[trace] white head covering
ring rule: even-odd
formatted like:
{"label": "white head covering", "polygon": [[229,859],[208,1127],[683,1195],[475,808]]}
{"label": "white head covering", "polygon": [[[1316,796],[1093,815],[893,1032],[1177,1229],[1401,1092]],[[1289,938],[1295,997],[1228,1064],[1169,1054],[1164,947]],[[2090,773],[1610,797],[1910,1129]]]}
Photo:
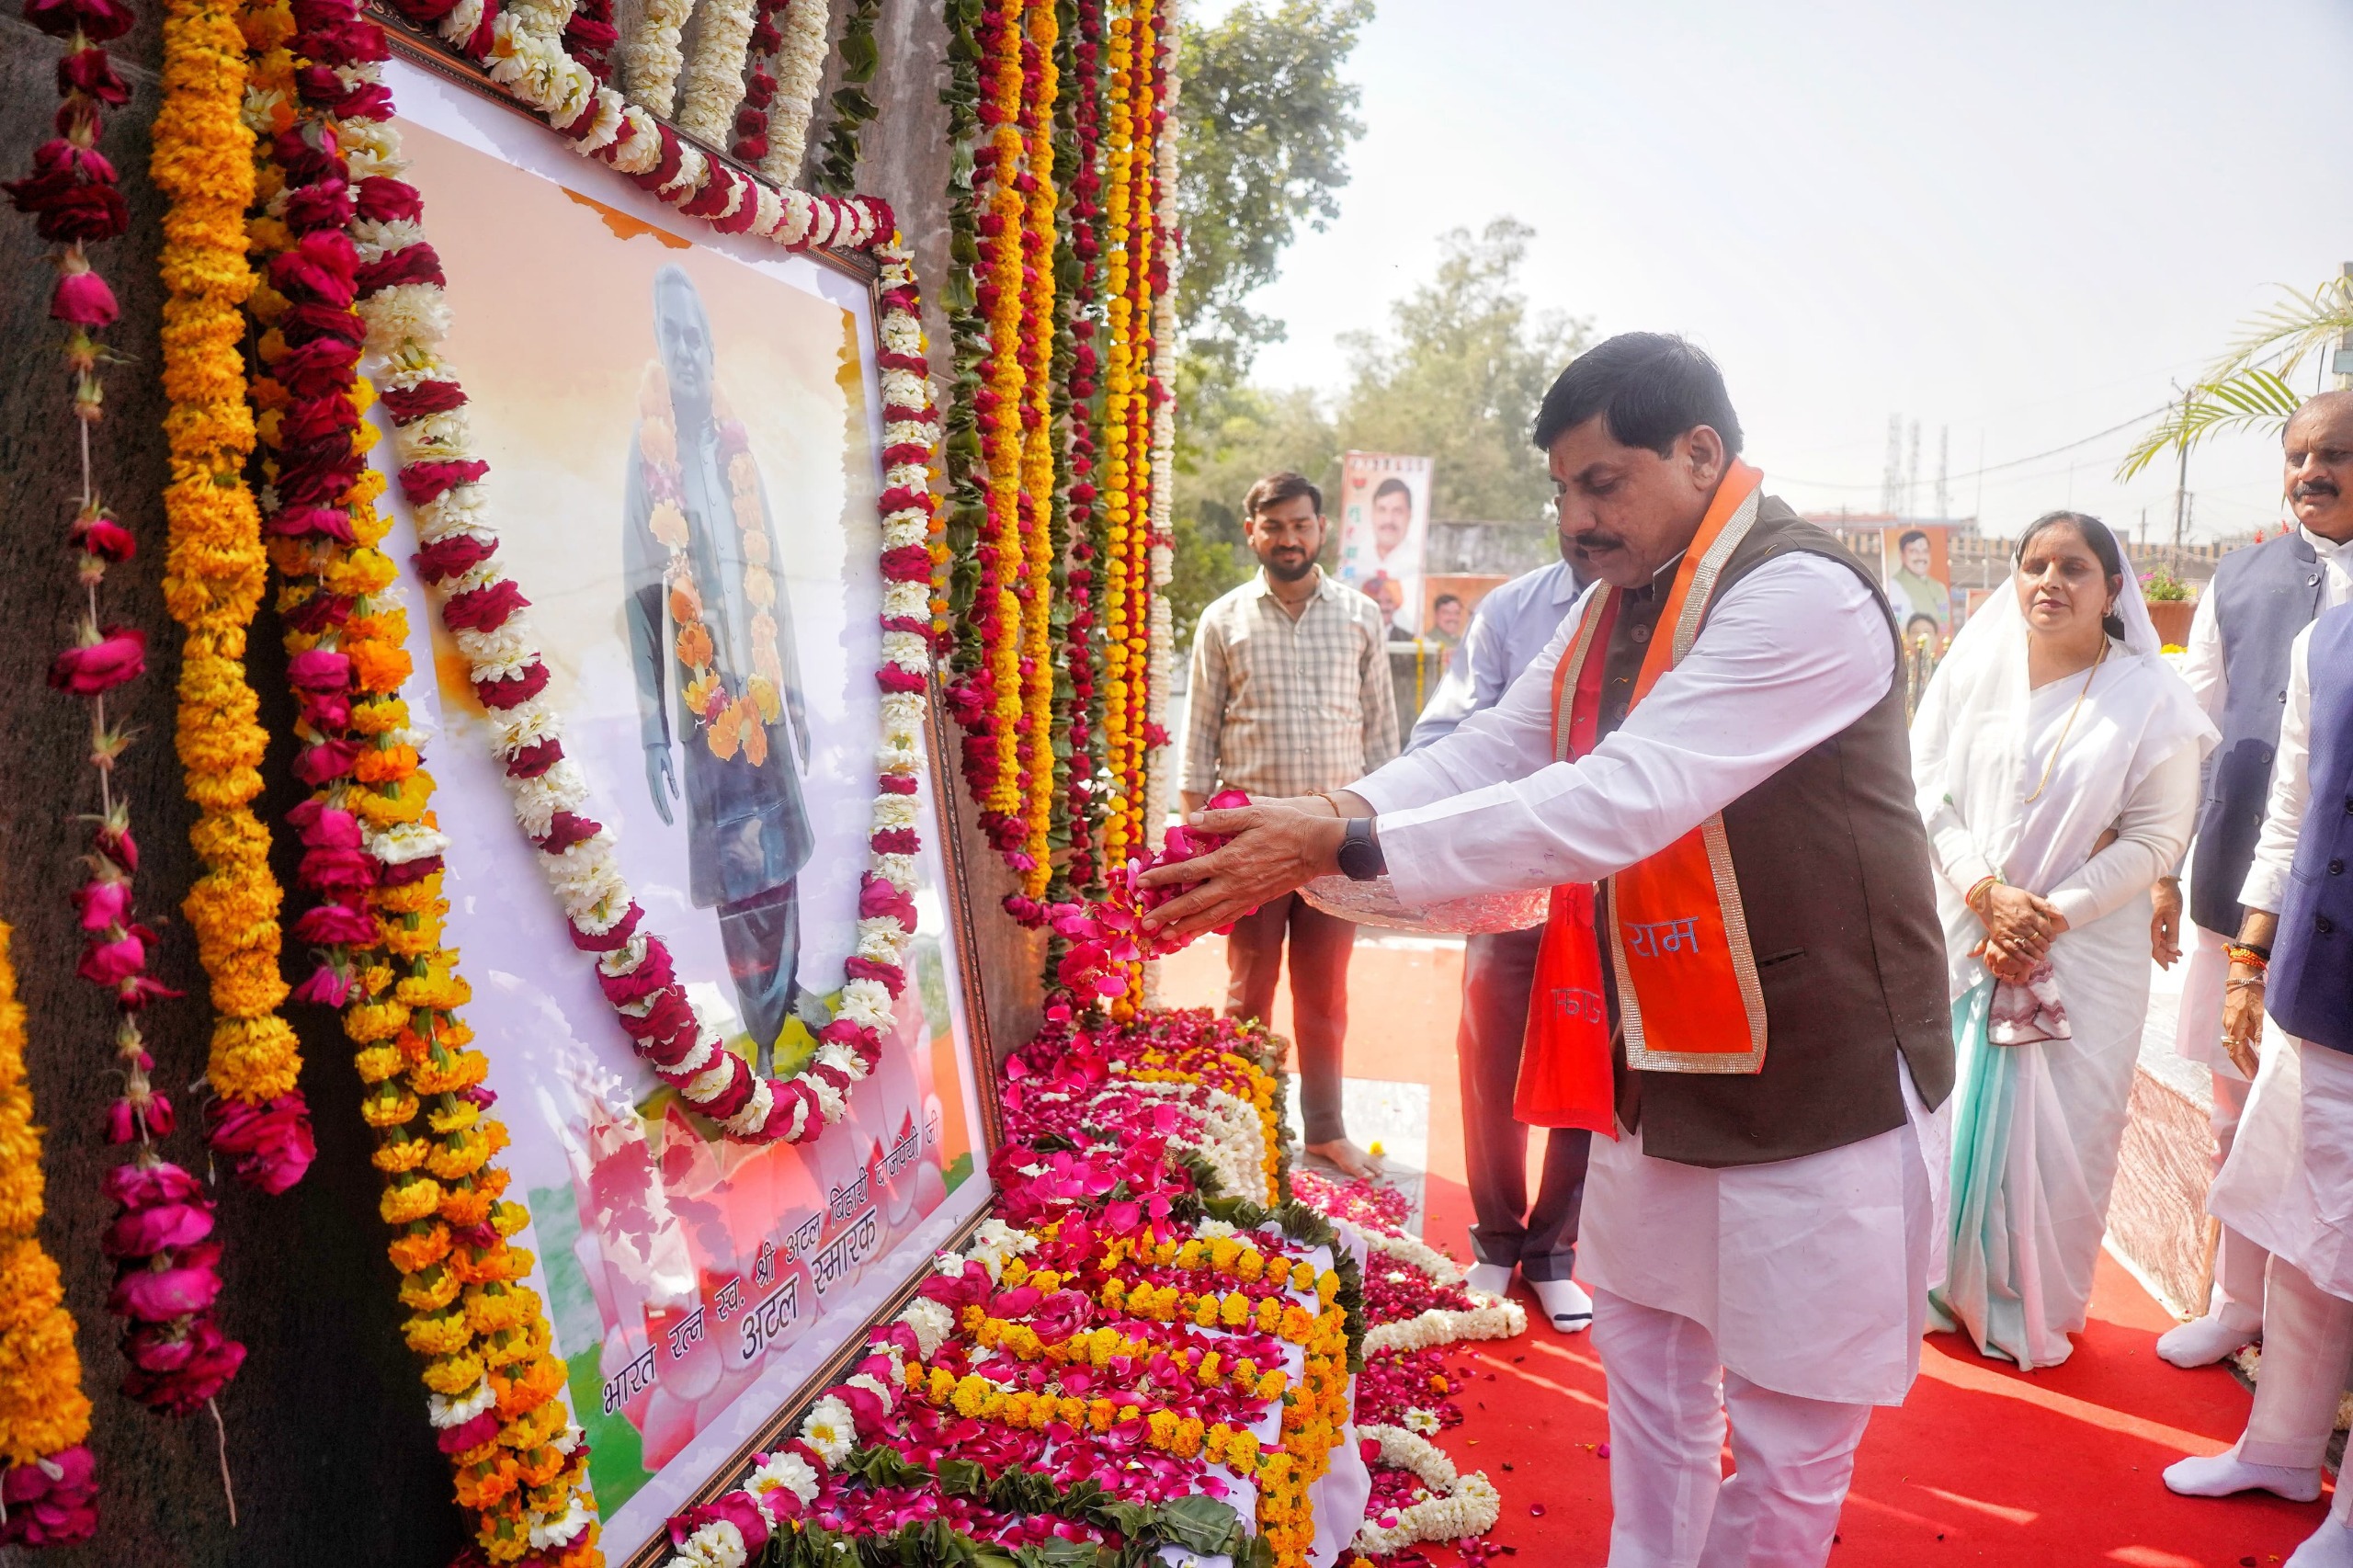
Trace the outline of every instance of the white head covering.
{"label": "white head covering", "polygon": [[[2096,843],[2151,771],[2188,744],[2210,749],[2219,736],[2182,678],[2169,666],[2133,574],[2128,569],[2115,607],[2125,633],[2097,670],[2058,684],[2069,704],[2081,693],[2082,707],[2057,743],[2058,756],[2035,753],[2029,667],[2029,630],[2011,577],[1960,631],[1924,694],[1912,731],[1915,790],[1924,817],[1932,818],[1949,801],[1981,854],[2012,884],[2042,894],[2090,859]],[[1950,945],[1958,985],[1968,949],[1981,934],[1974,917],[1958,910],[1959,892],[1940,888]],[[2052,785],[2029,805],[2026,799],[2047,776]]]}

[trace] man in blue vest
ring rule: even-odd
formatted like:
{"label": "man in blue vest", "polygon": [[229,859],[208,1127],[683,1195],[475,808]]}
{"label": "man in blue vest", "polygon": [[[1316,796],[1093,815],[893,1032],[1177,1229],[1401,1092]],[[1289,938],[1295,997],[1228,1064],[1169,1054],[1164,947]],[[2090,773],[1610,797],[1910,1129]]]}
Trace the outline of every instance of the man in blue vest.
{"label": "man in blue vest", "polygon": [[[2353,447],[2353,392],[2320,393],[2299,409],[2285,431],[2285,492],[2299,526],[2265,543],[2224,557],[2199,606],[2181,668],[2223,737],[2212,758],[2190,864],[2191,954],[2184,983],[2177,1035],[2179,1053],[2211,1069],[2217,1174],[2228,1158],[2251,1085],[2221,1048],[2227,945],[2240,932],[2244,913],[2238,898],[2252,864],[2279,742],[2292,642],[2320,612],[2353,599],[2353,470],[2330,460]],[[2196,1367],[2220,1360],[2256,1338],[2263,1324],[2265,1253],[2227,1223],[2218,1244],[2208,1313],[2161,1336],[2158,1354],[2177,1366]],[[2170,880],[2159,884],[2159,946],[2169,947],[2181,895]]]}
{"label": "man in blue vest", "polygon": [[[1505,1295],[1516,1267],[1555,1331],[1576,1334],[1592,1324],[1592,1300],[1572,1278],[1591,1134],[1578,1129],[1550,1129],[1535,1204],[1529,1205],[1526,1175],[1527,1128],[1513,1116],[1515,1092],[1542,927],[1467,937],[1458,1049],[1468,1183],[1473,1208],[1472,1289]],[[1486,595],[1445,677],[1413,728],[1406,753],[1434,744],[1475,713],[1489,710],[1551,643],[1589,580],[1575,565],[1574,545],[1563,535],[1562,559],[1515,578]]]}
{"label": "man in blue vest", "polygon": [[[2267,1010],[2274,1026],[2263,1050],[2284,1054],[2266,1066],[2238,1153],[2215,1187],[2213,1210],[2268,1250],[2263,1366],[2245,1432],[2224,1455],[2181,1460],[2165,1472],[2172,1490],[2203,1496],[2259,1488],[2300,1501],[2316,1498],[2340,1392],[2353,1366],[2353,604],[2331,608],[2294,640],[2268,811],[2241,895],[2246,913],[2230,958],[2223,1038],[2243,1069],[2254,1066],[2254,1044]],[[2289,1559],[2290,1568],[2353,1568],[2353,1487],[2340,1485],[2328,1518]],[[2340,467],[2353,472],[2353,444],[2337,453]]]}

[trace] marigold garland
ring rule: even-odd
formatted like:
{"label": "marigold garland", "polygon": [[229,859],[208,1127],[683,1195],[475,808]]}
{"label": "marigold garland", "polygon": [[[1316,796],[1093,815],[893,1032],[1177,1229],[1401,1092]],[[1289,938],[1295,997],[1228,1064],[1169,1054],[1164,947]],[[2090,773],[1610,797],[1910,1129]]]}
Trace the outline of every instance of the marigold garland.
{"label": "marigold garland", "polygon": [[63,1305],[61,1273],[36,1236],[44,1199],[40,1130],[33,1125],[33,1102],[24,1072],[25,1013],[17,999],[8,926],[0,922],[0,1546],[66,1545],[87,1540],[96,1528],[94,1460],[85,1445],[91,1405],[84,1391],[72,1315]]}
{"label": "marigold garland", "polygon": [[489,1561],[585,1567],[602,1562],[585,1446],[563,1395],[566,1375],[538,1295],[523,1283],[533,1259],[508,1243],[530,1217],[506,1196],[505,1125],[487,1116],[486,1062],[456,1013],[471,994],[443,938],[446,916],[431,790],[401,690],[411,670],[396,570],[379,546],[391,525],[373,505],[383,482],[365,462],[369,389],[358,377],[360,291],[438,274],[438,261],[414,233],[416,192],[385,174],[390,99],[376,77],[386,51],[381,31],[347,0],[268,1],[247,8],[248,119],[265,132],[253,240],[268,257],[268,286],[255,296],[265,371],[254,383],[279,493],[272,557],[287,579],[280,597],[306,746],[296,768],[318,791],[292,815],[305,844],[305,881],[337,896],[303,917],[332,956],[306,990],[344,1006],[385,1185],[379,1210],[396,1233],[387,1251],[402,1275],[408,1344],[425,1358],[429,1415],[454,1469],[458,1502],[475,1513],[475,1543]]}
{"label": "marigold garland", "polygon": [[1053,701],[1056,670],[1052,610],[1056,569],[1056,472],[1061,433],[1052,422],[1054,324],[1058,290],[1055,265],[1057,208],[1051,108],[1058,97],[1058,21],[1052,3],[1025,8],[1018,56],[1023,89],[1018,122],[1023,152],[1022,175],[1014,187],[1021,201],[1022,303],[1018,347],[1023,380],[1019,487],[1024,562],[1020,656],[1022,730],[1016,748],[1026,855],[1022,893],[1033,905],[1043,897],[1052,875],[1050,837],[1054,804]]}
{"label": "marigold garland", "polygon": [[164,588],[166,607],[185,630],[178,685],[177,744],[188,797],[199,808],[189,839],[207,868],[183,901],[216,1012],[207,1072],[211,1143],[244,1181],[271,1194],[285,1191],[301,1177],[314,1154],[307,1107],[298,1087],[299,1041],[277,1010],[288,993],[278,970],[280,890],[268,864],[269,835],[249,807],[263,787],[258,767],[267,743],[244,669],[248,629],[267,580],[259,516],[242,471],[254,445],[254,422],[244,397],[241,308],[252,287],[243,224],[252,191],[252,136],[238,116],[244,76],[242,41],[225,0],[166,0],[163,106],[154,121],[152,176],[171,201],[164,222],[163,382],[172,403],[165,423],[171,468],[163,498],[169,536]]}

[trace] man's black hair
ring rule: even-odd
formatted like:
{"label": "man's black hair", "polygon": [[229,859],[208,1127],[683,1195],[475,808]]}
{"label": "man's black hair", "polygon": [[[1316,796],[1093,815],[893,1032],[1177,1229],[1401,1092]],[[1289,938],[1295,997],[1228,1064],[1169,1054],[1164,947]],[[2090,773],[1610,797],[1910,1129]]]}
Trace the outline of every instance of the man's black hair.
{"label": "man's black hair", "polygon": [[1449,604],[1461,605],[1462,601],[1459,596],[1451,593],[1441,593],[1432,602],[1433,610]]}
{"label": "man's black hair", "polygon": [[1271,507],[1302,496],[1308,498],[1315,514],[1320,517],[1323,511],[1323,498],[1319,488],[1302,474],[1286,471],[1267,475],[1254,483],[1244,498],[1243,510],[1245,518],[1254,518]]}
{"label": "man's black hair", "polygon": [[1677,335],[1629,332],[1608,339],[1573,360],[1553,383],[1539,410],[1533,434],[1535,446],[1547,450],[1563,433],[1598,415],[1611,437],[1622,446],[1646,448],[1665,457],[1680,436],[1699,425],[1708,425],[1722,437],[1728,456],[1740,453],[1744,436],[1718,368],[1708,356]]}
{"label": "man's black hair", "polygon": [[1375,502],[1382,497],[1393,494],[1404,495],[1411,503],[1412,494],[1410,485],[1403,479],[1393,475],[1383,480],[1374,489],[1371,498]]}
{"label": "man's black hair", "polygon": [[1928,536],[1924,530],[1912,529],[1906,531],[1900,536],[1898,542],[1899,554],[1909,547],[1916,540],[1925,544],[1931,542]]}

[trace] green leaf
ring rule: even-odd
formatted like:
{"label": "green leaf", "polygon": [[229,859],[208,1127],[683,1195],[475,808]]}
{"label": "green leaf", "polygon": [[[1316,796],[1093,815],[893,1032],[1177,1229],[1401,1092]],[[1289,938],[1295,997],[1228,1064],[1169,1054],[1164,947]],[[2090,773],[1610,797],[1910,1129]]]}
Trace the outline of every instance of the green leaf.
{"label": "green leaf", "polygon": [[1236,1509],[1222,1500],[1199,1495],[1178,1498],[1161,1506],[1162,1531],[1169,1540],[1208,1556],[1228,1552],[1240,1538],[1243,1528]]}

